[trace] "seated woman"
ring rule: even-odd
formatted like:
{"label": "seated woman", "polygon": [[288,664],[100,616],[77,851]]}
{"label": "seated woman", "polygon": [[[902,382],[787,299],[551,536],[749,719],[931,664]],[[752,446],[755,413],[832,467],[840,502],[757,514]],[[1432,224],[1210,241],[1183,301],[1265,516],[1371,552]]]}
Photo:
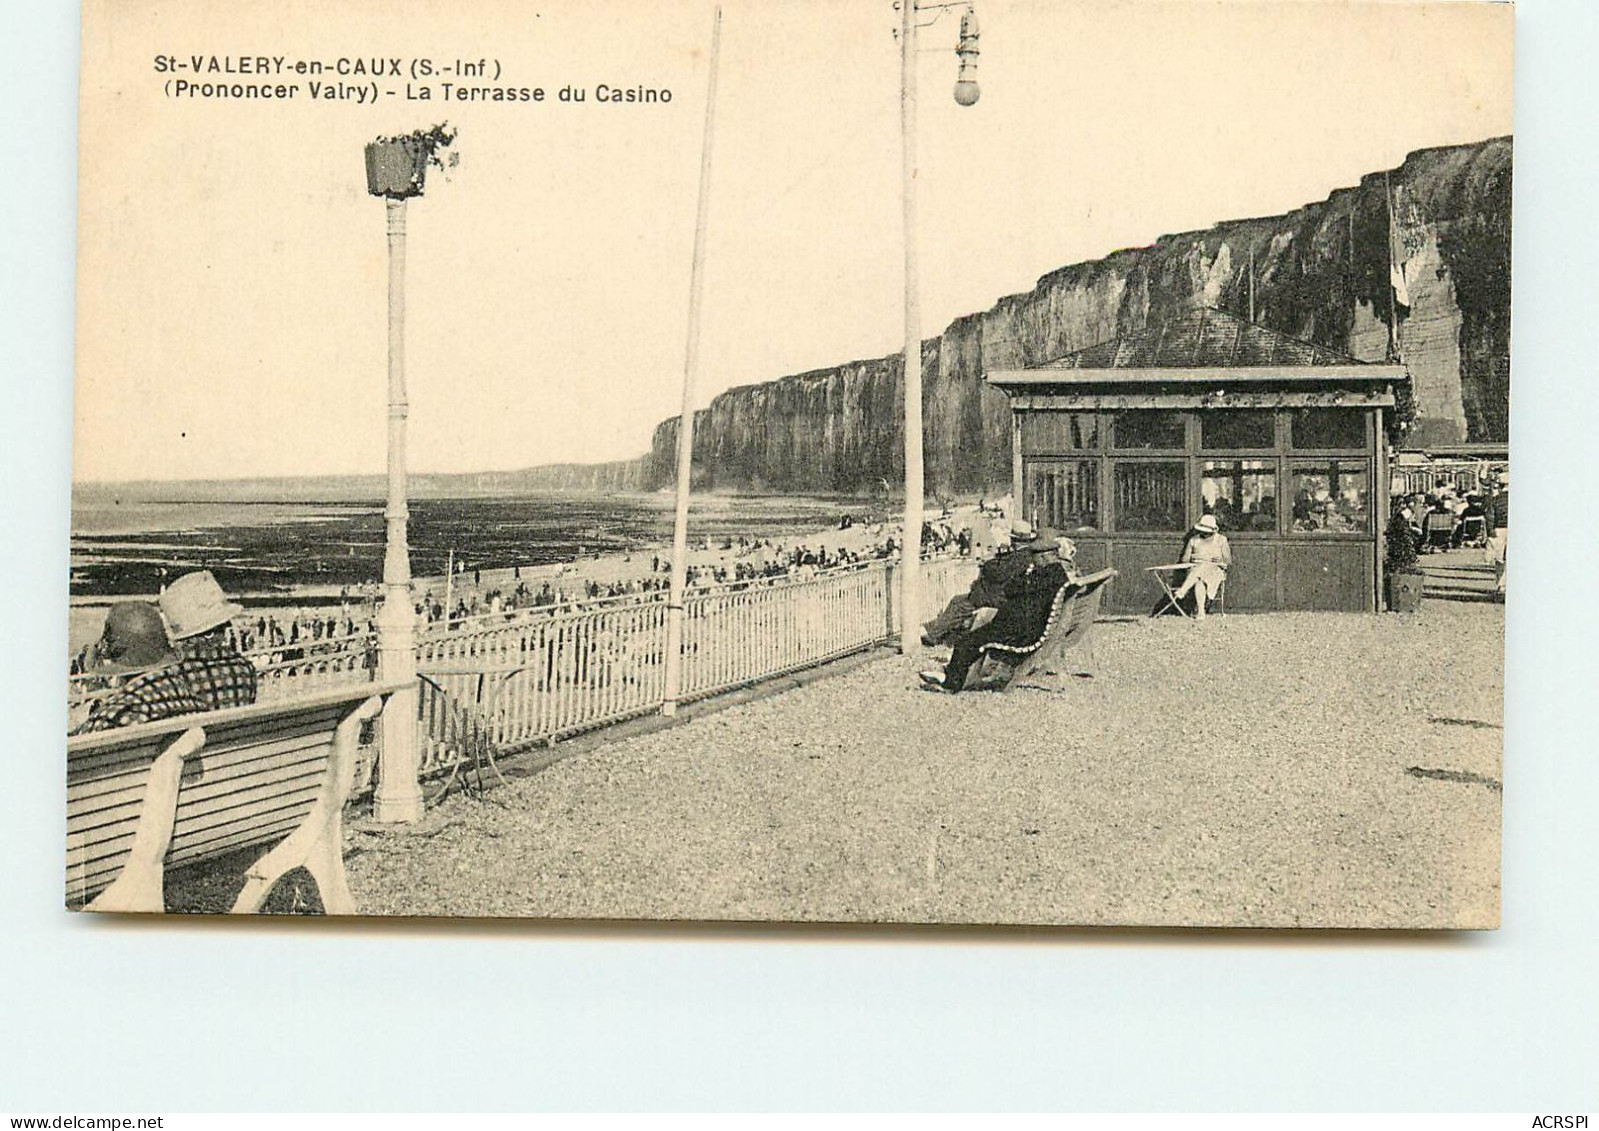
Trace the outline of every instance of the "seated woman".
{"label": "seated woman", "polygon": [[1192,591],[1194,595],[1194,617],[1199,621],[1206,617],[1208,603],[1221,588],[1231,564],[1230,545],[1226,536],[1220,533],[1216,516],[1205,513],[1195,525],[1179,560],[1191,565],[1181,584],[1174,592],[1174,598],[1180,602]]}

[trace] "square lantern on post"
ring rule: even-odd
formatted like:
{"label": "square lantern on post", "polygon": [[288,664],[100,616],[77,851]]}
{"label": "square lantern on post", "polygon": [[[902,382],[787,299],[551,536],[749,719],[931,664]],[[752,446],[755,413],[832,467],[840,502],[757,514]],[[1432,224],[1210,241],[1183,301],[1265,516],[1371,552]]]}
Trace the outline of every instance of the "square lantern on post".
{"label": "square lantern on post", "polygon": [[436,151],[449,147],[455,139],[455,133],[445,124],[426,131],[419,130],[410,134],[378,138],[365,146],[365,160],[369,195],[400,200],[423,195],[428,165],[440,163]]}
{"label": "square lantern on post", "polygon": [[371,195],[395,199],[402,199],[421,195],[424,186],[427,157],[422,148],[406,146],[404,138],[379,140],[366,144],[365,155],[368,190]]}

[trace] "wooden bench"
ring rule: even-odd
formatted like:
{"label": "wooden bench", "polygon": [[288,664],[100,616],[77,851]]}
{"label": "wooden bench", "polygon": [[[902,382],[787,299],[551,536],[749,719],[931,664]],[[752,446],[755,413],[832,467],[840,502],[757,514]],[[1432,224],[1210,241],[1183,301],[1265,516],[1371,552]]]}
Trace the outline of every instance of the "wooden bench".
{"label": "wooden bench", "polygon": [[164,871],[258,845],[278,843],[256,860],[231,911],[257,912],[279,878],[301,865],[316,879],[326,914],[355,914],[342,860],[342,812],[351,787],[359,730],[403,684],[356,683],[299,698],[174,718],[68,738],[67,904],[96,911],[149,912],[164,911]]}
{"label": "wooden bench", "polygon": [[1027,645],[988,644],[983,648],[976,686],[1007,690],[1012,687],[1039,686],[1031,681],[1052,674],[1065,665],[1066,652],[1087,645],[1108,582],[1118,574],[1115,569],[1107,569],[1069,581],[1057,594],[1044,628],[1038,639]]}

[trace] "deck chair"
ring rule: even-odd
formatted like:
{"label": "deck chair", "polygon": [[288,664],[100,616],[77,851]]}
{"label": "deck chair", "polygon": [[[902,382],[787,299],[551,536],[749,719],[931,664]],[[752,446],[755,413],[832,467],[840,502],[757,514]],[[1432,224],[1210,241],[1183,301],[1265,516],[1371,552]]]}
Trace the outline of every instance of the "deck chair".
{"label": "deck chair", "polygon": [[1442,512],[1429,512],[1424,518],[1422,552],[1428,552],[1451,549],[1456,520],[1453,514]]}
{"label": "deck chair", "polygon": [[[1027,645],[988,644],[983,648],[974,687],[1004,690],[1019,687],[1052,690],[1044,681],[1070,671],[1076,674],[1090,674],[1093,667],[1090,636],[1107,584],[1118,573],[1113,569],[1107,569],[1070,581],[1057,594],[1048,619],[1038,639]],[[1071,668],[1065,656],[1074,649],[1087,652],[1090,659]]]}
{"label": "deck chair", "polygon": [[1478,515],[1461,518],[1461,545],[1482,548],[1486,547],[1488,535],[1487,522],[1486,517]]}

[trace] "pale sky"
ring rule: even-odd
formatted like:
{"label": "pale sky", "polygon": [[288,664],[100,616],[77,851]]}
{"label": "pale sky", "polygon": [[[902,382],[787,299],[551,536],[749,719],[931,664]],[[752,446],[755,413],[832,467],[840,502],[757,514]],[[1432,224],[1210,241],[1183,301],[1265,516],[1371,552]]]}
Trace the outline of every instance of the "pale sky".
{"label": "pale sky", "polygon": [[[76,479],[85,480],[375,473],[385,466],[386,280],[383,203],[366,195],[361,148],[372,136],[448,121],[459,128],[459,165],[409,206],[407,363],[412,470],[462,471],[634,457],[646,448],[653,426],[679,409],[711,18],[710,3],[438,4],[432,0],[266,5],[88,0],[83,37]],[[982,100],[966,110],[952,102],[958,9],[921,31],[919,214],[924,337],[1033,283],[1051,269],[1227,219],[1284,212],[1399,162],[1409,150],[1511,133],[1511,16],[1504,5],[979,0]],[[856,3],[725,2],[698,405],[727,388],[902,348],[898,16],[887,0]],[[168,99],[154,56],[208,54],[499,60],[502,86],[545,88],[545,103],[475,104],[386,97],[374,105],[310,100],[306,84],[286,103]],[[599,104],[598,84],[671,89],[667,105]],[[582,105],[555,100],[564,84],[589,88]]]}

